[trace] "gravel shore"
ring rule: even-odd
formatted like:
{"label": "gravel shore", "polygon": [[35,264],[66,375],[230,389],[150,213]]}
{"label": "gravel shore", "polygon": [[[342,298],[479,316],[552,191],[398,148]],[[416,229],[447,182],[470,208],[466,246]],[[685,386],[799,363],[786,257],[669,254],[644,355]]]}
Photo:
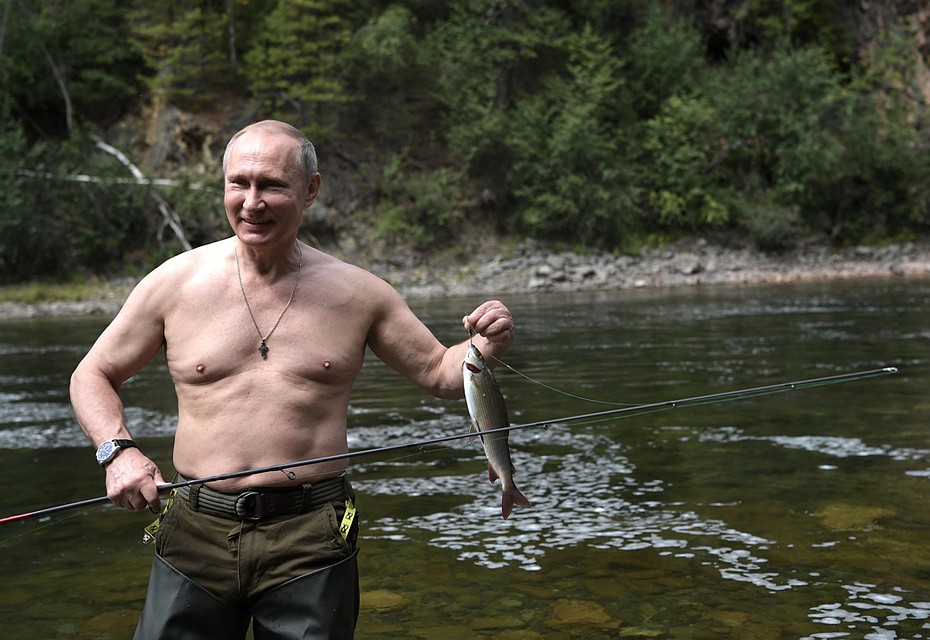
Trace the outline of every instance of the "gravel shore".
{"label": "gravel shore", "polygon": [[[879,247],[863,246],[839,250],[818,242],[807,243],[788,253],[768,254],[751,249],[723,247],[701,241],[688,240],[663,248],[646,250],[639,255],[587,254],[548,250],[529,240],[498,254],[470,257],[467,262],[451,263],[447,260],[425,261],[410,255],[388,261],[377,260],[361,265],[387,280],[409,299],[469,296],[503,297],[508,294],[541,292],[608,290],[736,284],[750,285],[823,280],[930,276],[930,243],[905,243]],[[84,300],[32,303],[0,302],[0,318],[26,318],[83,315],[115,315],[135,282],[129,279],[108,282]]]}
{"label": "gravel shore", "polygon": [[429,264],[396,265],[373,269],[393,284],[408,298],[434,297],[560,291],[607,290],[739,284],[747,285],[840,279],[930,276],[930,243],[911,243],[874,247],[865,246],[836,250],[822,243],[810,242],[788,253],[769,254],[750,249],[733,249],[690,239],[665,248],[644,251],[638,256],[544,251],[531,242],[521,244],[504,255],[488,256],[451,269],[438,269]]}

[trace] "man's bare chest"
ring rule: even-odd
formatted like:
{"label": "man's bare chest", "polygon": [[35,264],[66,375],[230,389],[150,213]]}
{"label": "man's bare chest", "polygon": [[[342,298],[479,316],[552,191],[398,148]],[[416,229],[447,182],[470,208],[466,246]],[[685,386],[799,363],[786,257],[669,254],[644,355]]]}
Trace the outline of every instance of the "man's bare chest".
{"label": "man's bare chest", "polygon": [[203,384],[232,376],[263,372],[279,374],[296,379],[338,382],[354,379],[362,365],[368,328],[363,316],[347,308],[306,304],[295,302],[279,317],[256,310],[250,315],[243,304],[208,305],[168,318],[165,328],[167,362],[173,378],[177,381]]}

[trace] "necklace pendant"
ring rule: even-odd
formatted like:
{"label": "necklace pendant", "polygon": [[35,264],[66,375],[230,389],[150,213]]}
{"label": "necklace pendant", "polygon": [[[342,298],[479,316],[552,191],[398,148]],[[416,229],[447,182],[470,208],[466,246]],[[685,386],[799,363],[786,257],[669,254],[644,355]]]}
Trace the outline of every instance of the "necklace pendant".
{"label": "necklace pendant", "polygon": [[267,359],[267,354],[269,350],[268,346],[266,344],[265,340],[263,339],[259,348],[260,353],[263,360]]}

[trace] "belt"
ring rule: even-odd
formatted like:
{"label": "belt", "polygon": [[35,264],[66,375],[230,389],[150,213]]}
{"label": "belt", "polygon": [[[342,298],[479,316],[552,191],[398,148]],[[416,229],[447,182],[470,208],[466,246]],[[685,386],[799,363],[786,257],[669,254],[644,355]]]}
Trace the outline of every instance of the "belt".
{"label": "belt", "polygon": [[[314,483],[294,487],[280,488],[250,489],[240,493],[231,493],[219,491],[201,484],[190,485],[178,488],[177,496],[187,502],[192,510],[235,520],[256,521],[278,516],[303,513],[333,501],[345,499],[350,493],[348,478],[344,475]],[[179,476],[181,483],[186,479]]]}

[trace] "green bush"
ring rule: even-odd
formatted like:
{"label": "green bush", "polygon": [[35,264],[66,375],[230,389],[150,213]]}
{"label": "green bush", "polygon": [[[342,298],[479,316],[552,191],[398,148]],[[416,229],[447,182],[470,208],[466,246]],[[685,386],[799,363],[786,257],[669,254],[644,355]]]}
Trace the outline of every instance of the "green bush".
{"label": "green bush", "polygon": [[380,197],[375,210],[376,234],[396,245],[418,249],[429,249],[447,244],[455,238],[464,218],[464,202],[460,196],[459,175],[450,169],[411,171],[405,164],[405,156],[396,154],[386,166],[383,172],[379,189]]}
{"label": "green bush", "polygon": [[715,164],[727,151],[725,139],[719,127],[720,116],[711,104],[699,96],[674,96],[667,100],[658,114],[646,123],[646,133],[643,148],[650,171],[642,177],[648,193],[649,212],[653,215],[651,227],[698,229],[704,226],[722,225],[731,219],[732,190],[723,173],[716,169]]}
{"label": "green bush", "polygon": [[596,246],[616,246],[625,234],[639,226],[638,213],[633,204],[631,179],[632,169],[627,161],[622,124],[628,116],[619,59],[614,55],[612,42],[586,29],[567,46],[572,55],[566,79],[552,79],[544,93],[518,103],[510,116],[505,142],[513,160],[508,179],[518,213],[516,226],[521,232],[541,237],[567,239]]}
{"label": "green bush", "polygon": [[800,215],[796,207],[780,205],[776,203],[764,201],[753,203],[747,206],[743,224],[749,232],[749,237],[756,246],[765,251],[782,251],[793,248],[799,239],[802,223]]}
{"label": "green bush", "polygon": [[[41,160],[43,145],[29,146],[24,133],[15,121],[8,117],[0,117],[0,180],[4,186],[4,210],[0,218],[0,280],[17,281],[30,277],[50,253],[46,248],[46,242],[50,236],[45,195],[50,192],[45,187],[45,167]],[[0,115],[4,115],[3,103],[0,101]]]}

